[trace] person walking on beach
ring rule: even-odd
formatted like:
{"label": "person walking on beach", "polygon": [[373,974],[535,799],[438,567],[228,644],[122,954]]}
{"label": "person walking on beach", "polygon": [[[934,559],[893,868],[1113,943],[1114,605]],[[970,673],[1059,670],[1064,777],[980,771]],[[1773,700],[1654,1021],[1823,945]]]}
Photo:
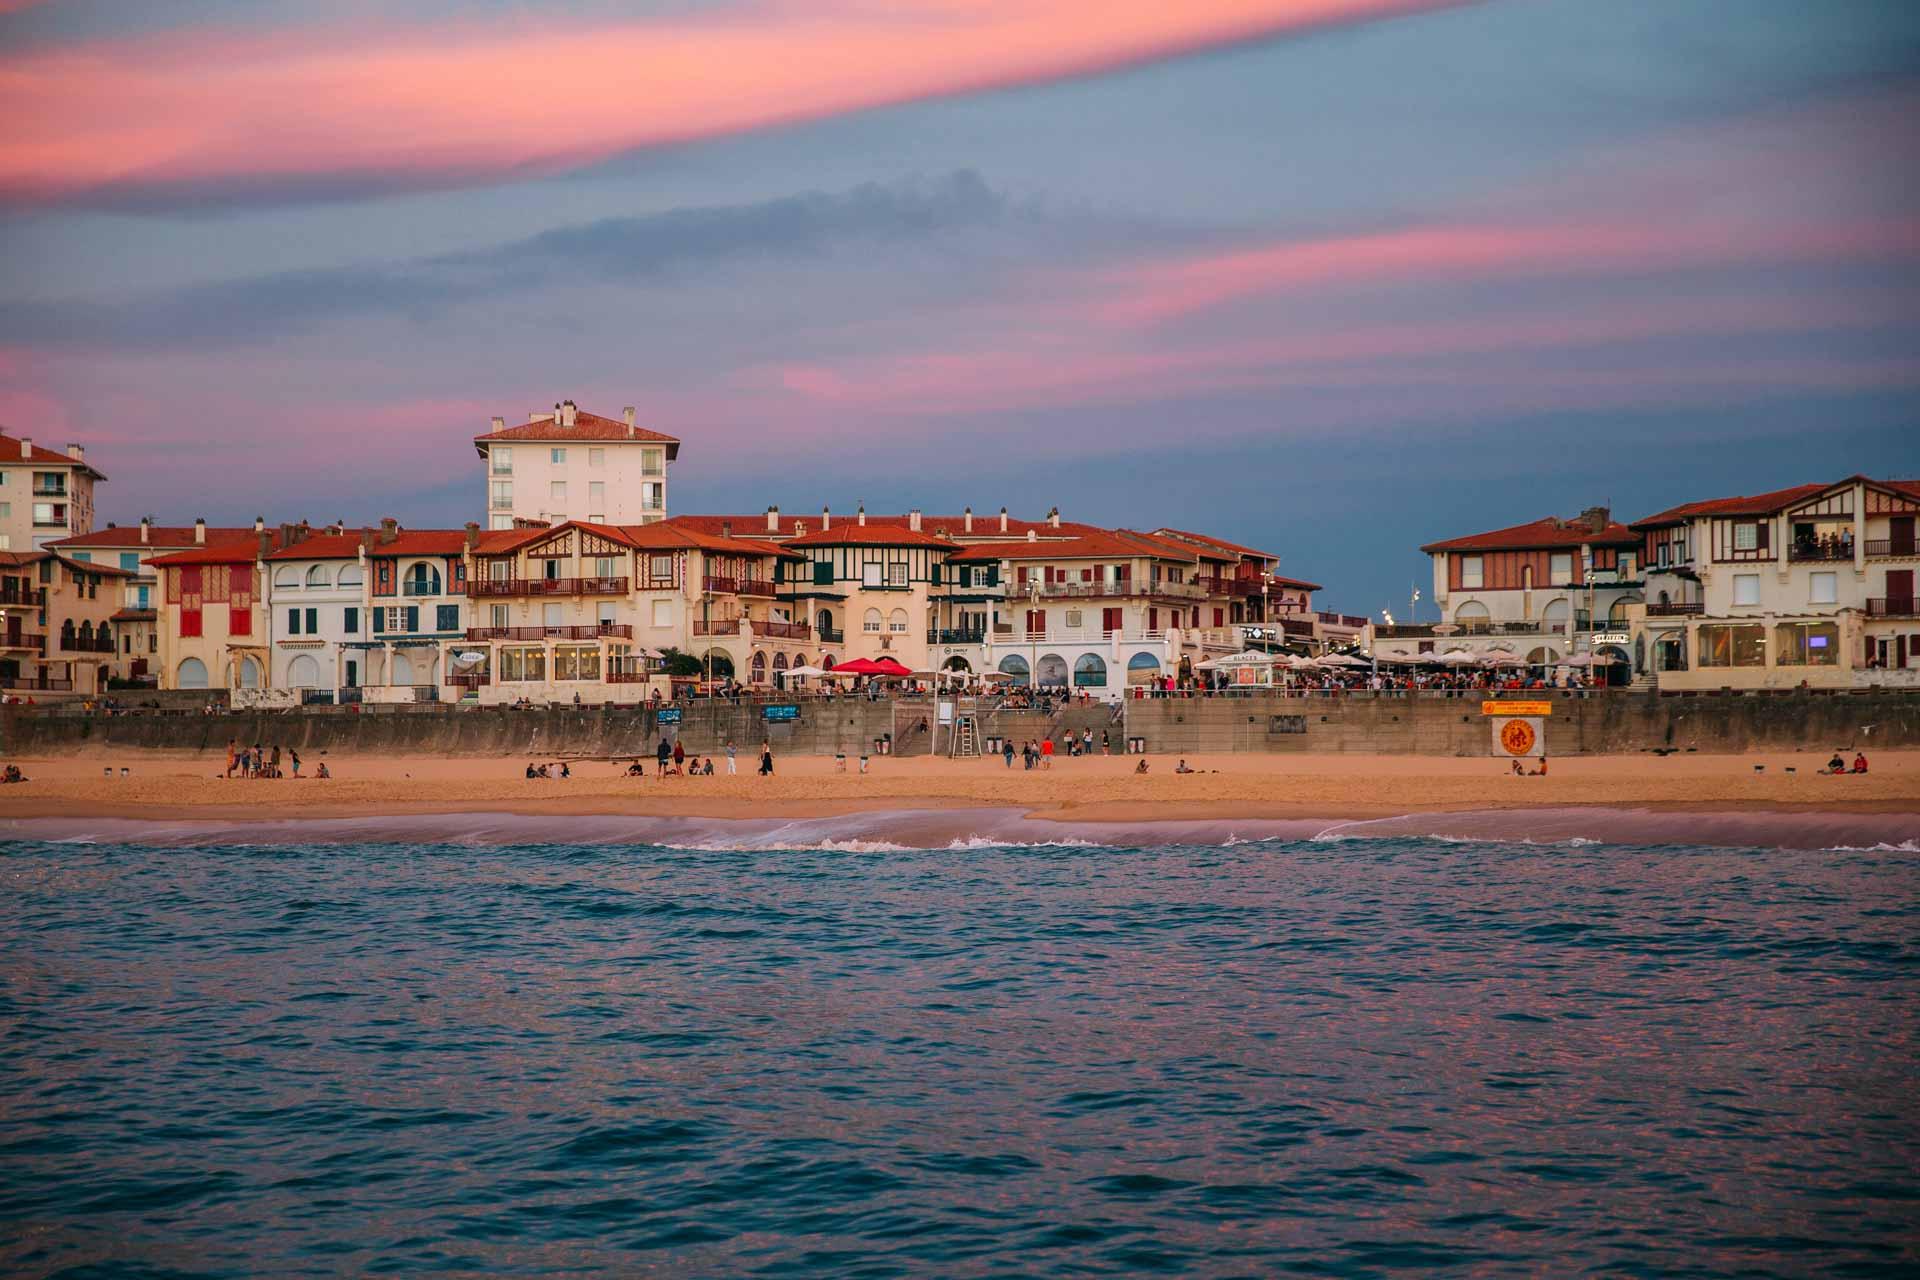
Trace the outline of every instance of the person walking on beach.
{"label": "person walking on beach", "polygon": [[726,771],[729,776],[737,775],[736,757],[736,749],[733,741],[729,740],[725,743]]}
{"label": "person walking on beach", "polygon": [[1054,751],[1054,741],[1050,736],[1042,740],[1040,748],[1041,766],[1042,770],[1050,770]]}
{"label": "person walking on beach", "polygon": [[293,778],[298,779],[301,777],[301,760],[296,749],[290,749],[290,756]]}
{"label": "person walking on beach", "polygon": [[771,776],[774,771],[774,764],[769,740],[763,740],[761,751],[761,761],[759,771],[761,776]]}
{"label": "person walking on beach", "polygon": [[239,762],[239,753],[236,739],[230,738],[227,748],[227,757],[226,768],[224,776],[230,779],[236,766]]}
{"label": "person walking on beach", "polygon": [[656,753],[657,759],[657,776],[666,776],[673,751],[673,746],[669,741],[667,737],[663,735],[658,745]]}
{"label": "person walking on beach", "polygon": [[1111,739],[1110,730],[1103,729],[1101,736],[1101,744],[1103,756],[1110,756],[1111,752]]}
{"label": "person walking on beach", "polygon": [[676,741],[674,745],[672,756],[675,772],[682,772],[684,768],[685,752],[683,744]]}
{"label": "person walking on beach", "polygon": [[1015,752],[1014,746],[1010,738],[1002,740],[1002,752],[1006,769],[1011,769]]}

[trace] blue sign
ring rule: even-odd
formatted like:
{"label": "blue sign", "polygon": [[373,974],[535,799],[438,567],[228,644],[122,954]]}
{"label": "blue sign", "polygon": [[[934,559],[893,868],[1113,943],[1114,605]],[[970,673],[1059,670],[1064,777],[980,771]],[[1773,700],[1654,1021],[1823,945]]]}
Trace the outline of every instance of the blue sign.
{"label": "blue sign", "polygon": [[796,721],[799,717],[799,708],[795,705],[776,705],[770,704],[763,707],[763,716],[766,722],[789,722]]}
{"label": "blue sign", "polygon": [[656,723],[661,724],[676,724],[681,722],[682,714],[681,709],[674,707],[667,707],[656,710]]}

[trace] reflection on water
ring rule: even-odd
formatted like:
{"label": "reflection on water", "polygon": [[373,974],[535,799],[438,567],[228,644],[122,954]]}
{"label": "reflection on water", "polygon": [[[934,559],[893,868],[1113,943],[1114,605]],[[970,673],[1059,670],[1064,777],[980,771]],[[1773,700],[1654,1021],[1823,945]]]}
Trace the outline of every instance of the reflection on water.
{"label": "reflection on water", "polygon": [[1702,1275],[1896,1272],[1920,1266],[1920,1126],[1911,1100],[1919,907],[1911,854],[1443,843],[1412,839],[1145,848],[970,848],[899,852],[694,850],[648,846],[5,847],[0,1004],[0,1270],[23,1275],[351,1275],[374,1271],[843,1275],[1572,1273],[1591,1269]]}

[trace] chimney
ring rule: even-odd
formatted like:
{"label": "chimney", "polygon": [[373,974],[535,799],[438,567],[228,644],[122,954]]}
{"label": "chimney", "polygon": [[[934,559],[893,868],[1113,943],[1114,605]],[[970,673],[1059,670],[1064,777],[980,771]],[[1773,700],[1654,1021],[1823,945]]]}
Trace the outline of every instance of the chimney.
{"label": "chimney", "polygon": [[864,527],[866,524],[866,515],[863,502],[857,508],[857,525]]}
{"label": "chimney", "polygon": [[915,508],[910,511],[909,516],[909,528],[913,531],[920,531],[922,526],[922,515],[919,509]]}
{"label": "chimney", "polygon": [[20,456],[22,461],[30,461],[33,450],[33,443],[31,438],[25,437],[20,438]]}
{"label": "chimney", "polygon": [[259,532],[265,529],[264,515],[257,515],[253,525],[255,532]]}
{"label": "chimney", "polygon": [[69,444],[66,449],[66,453],[68,458],[76,462],[84,462],[84,447],[78,444]]}
{"label": "chimney", "polygon": [[466,547],[470,550],[476,549],[479,539],[480,527],[478,523],[470,521],[465,524],[466,533],[465,542]]}
{"label": "chimney", "polygon": [[777,505],[770,505],[767,511],[767,532],[776,534],[779,530],[779,509]]}
{"label": "chimney", "polygon": [[383,545],[390,543],[397,539],[399,527],[398,521],[392,517],[386,517],[381,520],[381,530],[378,541]]}
{"label": "chimney", "polygon": [[636,406],[626,406],[623,410],[623,415],[625,426],[625,434],[631,440],[635,435]]}
{"label": "chimney", "polygon": [[140,540],[143,545],[150,543],[150,536],[151,528],[150,517],[143,516],[140,522]]}
{"label": "chimney", "polygon": [[256,528],[257,559],[265,559],[273,547],[272,534],[263,528]]}
{"label": "chimney", "polygon": [[505,421],[503,416],[495,416],[490,419],[491,427],[491,431],[498,433],[505,429]]}
{"label": "chimney", "polygon": [[1048,522],[1050,526],[1056,529],[1060,527],[1060,517],[1058,507],[1051,508],[1048,514]]}
{"label": "chimney", "polygon": [[1005,534],[1008,530],[1008,516],[1007,509],[1004,505],[1000,510],[999,518],[1000,532]]}
{"label": "chimney", "polygon": [[973,518],[971,507],[967,506],[963,514],[964,528],[965,532],[971,534],[973,530]]}
{"label": "chimney", "polygon": [[562,412],[562,426],[573,427],[576,423],[577,406],[572,400],[563,401]]}
{"label": "chimney", "polygon": [[1581,519],[1596,534],[1604,532],[1610,521],[1610,509],[1603,506],[1587,508],[1581,514]]}
{"label": "chimney", "polygon": [[795,520],[793,528],[795,537],[803,536],[807,531],[805,522],[800,520]]}
{"label": "chimney", "polygon": [[372,547],[374,540],[373,530],[364,526],[361,531],[360,542],[360,553],[363,560],[367,551]]}
{"label": "chimney", "polygon": [[821,527],[823,531],[831,529],[831,519],[829,507],[823,505]]}
{"label": "chimney", "polygon": [[195,527],[195,540],[196,544],[204,544],[206,541],[206,523],[204,517],[196,518]]}
{"label": "chimney", "polygon": [[732,534],[731,524],[730,520],[723,520],[721,524],[721,536],[724,538],[730,538]]}

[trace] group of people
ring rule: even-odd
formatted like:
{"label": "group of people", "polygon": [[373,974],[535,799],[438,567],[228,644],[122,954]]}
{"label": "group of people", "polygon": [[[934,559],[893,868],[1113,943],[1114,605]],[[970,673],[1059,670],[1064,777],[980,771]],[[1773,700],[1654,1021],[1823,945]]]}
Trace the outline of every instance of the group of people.
{"label": "group of people", "polygon": [[[663,736],[655,751],[658,775],[663,777],[672,774],[711,776],[715,775],[714,757],[710,754],[703,759],[696,754],[690,756],[682,743]],[[775,771],[770,741],[763,740],[760,750],[760,763],[758,771],[761,776],[769,776]],[[725,771],[727,775],[737,775],[737,748],[729,739],[724,746]],[[637,759],[629,768],[628,776],[643,776],[644,772]]]}
{"label": "group of people", "polygon": [[550,765],[543,763],[536,766],[532,761],[527,764],[525,774],[526,779],[568,779],[572,776],[569,764],[565,761],[557,761]]}
{"label": "group of people", "polygon": [[8,764],[0,774],[0,784],[24,783],[29,780],[17,764]]}
{"label": "group of people", "polygon": [[1863,752],[1857,752],[1851,767],[1847,766],[1841,753],[1837,749],[1829,762],[1825,772],[1830,775],[1849,774],[1866,774],[1868,770],[1868,762]]}
{"label": "group of people", "polygon": [[[241,747],[236,740],[229,739],[224,777],[233,778],[237,772],[240,777],[254,779],[276,779],[288,776],[283,770],[283,749],[276,744],[270,750],[257,743],[249,747]],[[286,760],[294,779],[302,778],[302,762],[297,749],[287,748]],[[320,779],[330,778],[331,774],[326,762],[322,761],[313,777]]]}

